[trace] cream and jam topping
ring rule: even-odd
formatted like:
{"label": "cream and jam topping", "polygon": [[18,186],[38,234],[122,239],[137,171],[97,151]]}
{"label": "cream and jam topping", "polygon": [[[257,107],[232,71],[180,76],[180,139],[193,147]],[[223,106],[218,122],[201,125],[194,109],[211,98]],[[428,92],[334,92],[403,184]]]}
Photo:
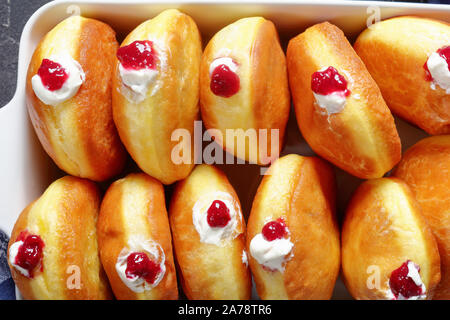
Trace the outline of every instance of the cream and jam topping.
{"label": "cream and jam topping", "polygon": [[283,272],[285,263],[287,261],[292,257],[292,252],[293,244],[290,240],[290,233],[283,218],[279,218],[268,222],[263,226],[262,231],[253,238],[250,243],[250,254],[263,268],[269,271],[278,271]]}
{"label": "cream and jam topping", "polygon": [[447,94],[450,94],[450,46],[444,46],[431,54],[423,66],[425,70],[426,80],[431,82],[430,86],[434,90],[436,89],[436,85],[440,87],[445,90]]}
{"label": "cream and jam topping", "polygon": [[85,74],[80,64],[69,55],[65,53],[66,54],[52,56],[42,60],[41,64],[36,75],[33,76],[31,80],[32,87],[37,97],[44,103],[48,105],[55,106],[75,96],[81,86],[85,80]]}
{"label": "cream and jam topping", "polygon": [[348,87],[348,83],[345,77],[341,74],[333,67],[330,66],[313,73],[311,79],[311,88],[316,101],[319,106],[327,111],[328,114],[332,114],[341,112],[345,106],[347,97],[349,96],[351,92]]}
{"label": "cream and jam topping", "polygon": [[9,261],[12,266],[24,276],[29,278],[33,278],[36,271],[42,271],[43,269],[42,258],[43,260],[43,250],[45,246],[43,240],[37,235],[31,234],[26,231],[22,231],[19,236],[14,243],[10,246],[9,253]]}
{"label": "cream and jam topping", "polygon": [[203,195],[194,205],[192,211],[192,218],[193,224],[200,238],[201,242],[210,244],[219,245],[238,236],[241,232],[237,231],[238,222],[242,219],[241,209],[240,209],[239,205],[229,193],[219,191],[217,192],[213,192]]}
{"label": "cream and jam topping", "polygon": [[212,92],[216,95],[221,97],[228,98],[234,95],[239,91],[240,87],[240,80],[238,74],[237,76],[238,64],[234,60],[228,57],[222,57],[214,60],[210,65],[209,71],[211,80],[210,84],[210,88]]}
{"label": "cream and jam topping", "polygon": [[417,300],[426,298],[426,289],[424,284],[420,276],[420,266],[409,260],[404,262],[400,267],[392,272],[389,279],[389,287],[388,298],[395,300]]}
{"label": "cream and jam topping", "polygon": [[165,273],[165,255],[161,246],[157,243],[151,240],[147,240],[134,237],[128,242],[128,246],[122,249],[117,259],[116,266],[116,270],[119,276],[126,286],[131,290],[138,293],[150,290],[158,285],[163,278]]}
{"label": "cream and jam topping", "polygon": [[161,272],[161,266],[157,263],[149,258],[145,252],[134,252],[127,256],[127,266],[125,271],[126,277],[130,279],[139,278],[143,278],[146,282],[150,284],[154,284],[158,276]]}
{"label": "cream and jam topping", "polygon": [[119,73],[123,83],[127,87],[137,94],[141,100],[144,98],[147,92],[148,87],[150,83],[154,82],[158,73],[157,68],[157,64],[159,60],[157,51],[156,51],[154,42],[149,40],[139,40],[131,43],[118,49],[117,56],[120,62],[119,67]]}

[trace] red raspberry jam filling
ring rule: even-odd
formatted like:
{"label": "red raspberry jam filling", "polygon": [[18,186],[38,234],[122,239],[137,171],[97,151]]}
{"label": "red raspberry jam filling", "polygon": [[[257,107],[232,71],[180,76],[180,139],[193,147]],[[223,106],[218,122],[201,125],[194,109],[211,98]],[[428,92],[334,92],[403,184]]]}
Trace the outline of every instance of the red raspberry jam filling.
{"label": "red raspberry jam filling", "polygon": [[218,228],[225,227],[231,219],[230,215],[229,210],[224,202],[220,200],[214,200],[210,207],[208,208],[207,213],[207,221],[209,225],[209,226]]}
{"label": "red raspberry jam filling", "polygon": [[350,96],[350,91],[347,87],[347,80],[333,67],[331,66],[326,69],[327,70],[314,72],[311,79],[311,87],[314,93],[322,95],[328,95],[336,92],[340,92],[345,96]]}
{"label": "red raspberry jam filling", "polygon": [[41,265],[41,272],[43,267],[41,263],[43,256],[43,249],[45,245],[41,238],[37,235],[29,235],[26,231],[22,231],[18,237],[17,241],[22,241],[23,243],[19,248],[17,254],[15,258],[14,264],[28,271],[30,278],[33,278],[35,268]]}
{"label": "red raspberry jam filling", "polygon": [[214,69],[211,75],[211,79],[210,88],[215,95],[227,98],[232,96],[238,92],[240,88],[240,80],[237,74],[230,69],[227,65],[221,64]]}
{"label": "red raspberry jam filling", "polygon": [[[422,291],[422,287],[417,285],[412,278],[408,276],[409,271],[408,266],[409,260],[404,262],[400,267],[392,272],[390,277],[389,284],[390,288],[396,299],[398,299],[399,295],[403,296],[404,298],[408,298],[416,296],[419,296],[424,293]],[[418,272],[421,271],[419,267]]]}
{"label": "red raspberry jam filling", "polygon": [[262,230],[262,234],[266,241],[273,241],[277,239],[281,239],[285,237],[288,233],[286,225],[283,219],[281,218],[280,218],[274,221],[271,221],[265,224]]}
{"label": "red raspberry jam filling", "polygon": [[135,41],[128,45],[123,47],[119,48],[117,52],[117,56],[120,62],[125,69],[141,70],[142,69],[155,69],[156,65],[157,58],[156,53],[153,47],[153,42],[148,40],[143,40],[139,41]]}
{"label": "red raspberry jam filling", "polygon": [[69,76],[68,72],[63,68],[61,64],[48,59],[43,59],[41,65],[38,70],[37,74],[38,74],[41,80],[44,87],[50,91],[55,91],[61,89],[64,84],[67,80]]}
{"label": "red raspberry jam filling", "polygon": [[[450,71],[450,46],[445,46],[437,50],[437,52],[447,63],[449,71]],[[427,66],[428,59],[423,66],[423,67],[425,70],[426,76],[426,80],[428,81],[432,81],[433,79],[430,72],[429,73],[428,64]]]}
{"label": "red raspberry jam filling", "polygon": [[125,273],[127,277],[131,279],[136,277],[140,277],[144,278],[146,282],[152,284],[156,281],[157,277],[161,271],[160,265],[150,259],[145,253],[141,252],[132,252],[127,258],[127,267]]}

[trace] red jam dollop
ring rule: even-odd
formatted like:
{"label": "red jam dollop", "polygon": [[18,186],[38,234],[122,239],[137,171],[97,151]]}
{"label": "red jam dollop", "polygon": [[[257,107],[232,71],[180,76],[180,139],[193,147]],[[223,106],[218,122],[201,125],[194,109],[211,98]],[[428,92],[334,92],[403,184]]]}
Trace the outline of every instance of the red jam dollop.
{"label": "red jam dollop", "polygon": [[[392,272],[390,277],[389,284],[390,288],[396,299],[401,295],[406,298],[417,296],[423,294],[422,287],[417,285],[412,278],[408,276],[409,271],[408,266],[409,260],[404,262],[400,267]],[[420,271],[420,268],[417,270]]]}
{"label": "red jam dollop", "polygon": [[223,97],[228,98],[232,96],[238,92],[240,88],[240,80],[237,74],[230,69],[228,65],[222,64],[214,69],[211,75],[211,79],[210,88],[215,95]]}
{"label": "red jam dollop", "polygon": [[28,271],[30,278],[33,278],[35,268],[40,265],[42,271],[42,263],[44,243],[41,238],[37,235],[31,235],[24,231],[18,236],[18,241],[22,241],[23,243],[19,248],[17,254],[15,258],[14,264]]}
{"label": "red jam dollop", "polygon": [[119,48],[117,52],[117,56],[120,62],[125,69],[141,70],[142,69],[155,69],[156,65],[157,58],[156,53],[153,47],[153,42],[148,40],[142,40],[138,41],[135,41],[128,45],[123,47]]}
{"label": "red jam dollop", "polygon": [[225,227],[231,219],[230,213],[228,208],[224,202],[220,200],[214,200],[210,207],[208,208],[207,213],[207,221],[209,225],[209,226],[218,228]]}
{"label": "red jam dollop", "polygon": [[41,65],[38,70],[37,74],[38,74],[41,80],[44,87],[50,91],[55,91],[61,89],[62,87],[69,77],[69,74],[66,69],[62,67],[62,65],[58,63],[48,59],[43,59]]}
{"label": "red jam dollop", "polygon": [[347,80],[333,67],[331,66],[326,69],[327,70],[314,72],[311,79],[311,87],[314,93],[322,95],[328,95],[336,92],[340,92],[345,96],[350,96],[350,91],[347,87]]}
{"label": "red jam dollop", "polygon": [[157,277],[161,271],[160,265],[150,259],[145,253],[141,252],[135,252],[130,254],[127,258],[127,266],[125,274],[129,278],[141,277],[145,279],[146,282],[152,284],[156,281]]}
{"label": "red jam dollop", "polygon": [[273,241],[277,239],[281,239],[285,237],[288,233],[286,225],[283,219],[281,218],[280,218],[274,221],[271,221],[265,224],[262,230],[262,234],[266,241]]}
{"label": "red jam dollop", "polygon": [[[445,46],[437,50],[437,52],[447,63],[449,71],[450,71],[450,46]],[[423,66],[423,67],[425,70],[426,76],[426,80],[428,81],[432,81],[433,79],[428,67],[427,62],[428,64],[428,59]]]}

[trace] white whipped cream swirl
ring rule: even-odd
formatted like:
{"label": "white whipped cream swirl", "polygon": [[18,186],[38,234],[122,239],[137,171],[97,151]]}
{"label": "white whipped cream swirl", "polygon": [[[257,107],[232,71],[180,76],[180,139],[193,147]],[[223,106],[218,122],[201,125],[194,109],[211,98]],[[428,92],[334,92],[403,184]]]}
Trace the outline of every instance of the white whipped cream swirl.
{"label": "white whipped cream swirl", "polygon": [[53,91],[46,88],[42,82],[41,77],[37,74],[32,77],[31,81],[32,87],[37,97],[44,103],[48,105],[55,106],[75,96],[81,86],[85,80],[85,74],[80,64],[67,53],[50,56],[48,59],[61,65],[65,70],[68,75],[68,78],[60,89]]}
{"label": "white whipped cream swirl", "polygon": [[[161,246],[157,243],[151,240],[138,237],[133,237],[128,242],[128,246],[123,248],[118,257],[115,267],[120,278],[127,287],[134,292],[139,293],[150,290],[158,285],[163,278],[166,270],[165,263],[165,255]],[[127,259],[130,254],[136,252],[142,252],[148,255],[150,259],[158,263],[160,267],[160,271],[154,283],[150,284],[144,278],[136,276],[132,278],[127,277],[126,273],[127,265]]]}
{"label": "white whipped cream swirl", "polygon": [[[200,241],[204,243],[218,245],[222,245],[227,241],[236,238],[239,234],[236,229],[238,224],[242,217],[241,210],[239,204],[234,200],[233,196],[225,192],[217,191],[203,195],[194,205],[192,211],[192,218],[194,226],[200,237]],[[223,227],[212,227],[208,224],[207,217],[207,211],[215,200],[220,200],[228,207],[231,220]]]}
{"label": "white whipped cream swirl", "polygon": [[435,52],[430,55],[427,61],[427,66],[430,73],[433,79],[430,85],[433,90],[435,90],[437,85],[441,87],[442,89],[446,91],[446,94],[450,94],[450,72],[447,61],[436,52]]}
{"label": "white whipped cream swirl", "polygon": [[253,258],[260,264],[265,267],[273,271],[284,272],[285,262],[292,258],[292,252],[293,244],[290,240],[290,238],[286,238],[276,239],[272,241],[267,241],[264,237],[262,233],[258,233],[250,242],[250,253]]}

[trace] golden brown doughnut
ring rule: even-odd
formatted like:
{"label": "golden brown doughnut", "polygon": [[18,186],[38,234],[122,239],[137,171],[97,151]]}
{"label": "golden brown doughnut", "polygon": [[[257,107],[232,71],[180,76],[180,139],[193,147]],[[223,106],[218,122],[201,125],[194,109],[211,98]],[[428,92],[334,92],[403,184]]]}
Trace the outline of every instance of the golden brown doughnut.
{"label": "golden brown doughnut", "polygon": [[[111,104],[111,80],[115,54],[118,46],[114,31],[107,25],[99,21],[78,16],[73,16],[63,21],[54,28],[41,40],[34,53],[28,69],[26,88],[28,112],[39,139],[44,149],[61,169],[72,175],[99,181],[107,180],[121,171],[125,163],[126,153],[121,143],[113,122]],[[56,72],[54,62],[58,63],[69,76],[59,90],[57,79],[63,75]],[[55,83],[42,81],[51,75],[56,75],[51,78]],[[56,89],[52,91],[47,88]]]}
{"label": "golden brown doughnut", "polygon": [[179,275],[184,292],[189,299],[198,300],[238,300],[250,299],[251,293],[251,278],[247,262],[247,255],[245,251],[245,222],[242,215],[239,199],[224,173],[212,166],[206,165],[199,165],[192,172],[189,177],[181,181],[177,185],[171,200],[169,214],[177,263],[179,267]]}
{"label": "golden brown doughnut", "polygon": [[73,300],[99,300],[112,298],[108,282],[100,262],[97,244],[96,222],[100,204],[100,194],[95,184],[87,180],[74,177],[66,176],[52,183],[39,199],[30,204],[20,215],[13,229],[8,249],[8,260],[14,281],[25,299],[42,300],[54,299]]}
{"label": "golden brown doughnut", "polygon": [[[375,24],[361,33],[354,45],[356,51],[377,83],[391,111],[408,121],[418,126],[430,134],[443,134],[450,133],[450,70],[447,63],[447,88],[443,88],[428,76],[424,66],[428,64],[429,58],[435,53],[430,63],[439,68],[439,63],[434,65],[436,51],[447,46],[448,61],[450,61],[450,25],[445,22],[431,19],[405,16],[389,19]],[[441,67],[441,71],[445,71],[445,62]]]}
{"label": "golden brown doughnut", "polygon": [[[195,23],[189,16],[173,9],[164,11],[156,17],[141,24],[127,36],[118,52],[118,57],[124,59],[116,62],[113,80],[113,117],[122,141],[130,154],[143,171],[165,184],[170,184],[187,176],[194,166],[193,149],[194,121],[199,118],[199,73],[201,54],[201,41],[199,31]],[[126,51],[138,43],[134,41],[146,41],[147,47],[140,45],[149,56],[146,65],[136,66],[135,70],[127,64],[133,56],[126,56]],[[177,128],[189,133],[189,137],[184,137],[172,136]],[[181,157],[177,145],[185,151]],[[172,156],[173,152],[177,160]]]}
{"label": "golden brown doughnut", "polygon": [[113,183],[109,188],[102,202],[98,223],[98,240],[101,260],[116,298],[130,300],[165,300],[178,298],[177,283],[172,249],[170,228],[165,204],[164,189],[160,182],[143,173],[130,175]]}
{"label": "golden brown doughnut", "polygon": [[441,261],[441,281],[432,299],[450,300],[450,217],[449,213],[450,203],[450,136],[436,136],[423,139],[409,149],[405,152],[401,161],[396,168],[394,172],[394,176],[404,180],[411,188],[422,210],[421,211],[425,217],[436,238],[439,249]]}
{"label": "golden brown doughnut", "polygon": [[263,299],[303,300],[308,299],[330,299],[339,273],[340,263],[340,252],[339,231],[335,215],[335,182],[333,170],[328,164],[316,157],[307,157],[291,154],[278,159],[269,169],[263,179],[256,194],[248,222],[247,235],[247,248],[250,265],[258,294]]}
{"label": "golden brown doughnut", "polygon": [[381,178],[364,182],[356,191],[348,206],[342,232],[342,268],[347,288],[355,299],[393,299],[431,299],[435,289],[440,280],[440,259],[437,245],[432,233],[420,211],[420,208],[407,184],[397,178]]}
{"label": "golden brown doughnut", "polygon": [[[305,139],[315,152],[342,169],[360,178],[374,178],[381,177],[399,161],[401,156],[401,148],[400,141],[393,118],[381,95],[380,91],[361,60],[357,55],[341,30],[327,22],[312,26],[289,42],[287,53],[289,80],[299,127]],[[339,81],[333,80],[339,77]]]}
{"label": "golden brown doughnut", "polygon": [[[225,150],[239,158],[253,163],[267,164],[276,157],[281,149],[289,114],[290,104],[285,56],[279,42],[278,35],[273,23],[261,17],[252,17],[239,20],[227,26],[214,35],[205,49],[202,59],[200,81],[200,96],[202,119],[212,138]],[[267,134],[267,140],[263,134],[259,135],[259,129],[264,129]],[[278,129],[278,138],[274,134],[272,142],[272,134]]]}

